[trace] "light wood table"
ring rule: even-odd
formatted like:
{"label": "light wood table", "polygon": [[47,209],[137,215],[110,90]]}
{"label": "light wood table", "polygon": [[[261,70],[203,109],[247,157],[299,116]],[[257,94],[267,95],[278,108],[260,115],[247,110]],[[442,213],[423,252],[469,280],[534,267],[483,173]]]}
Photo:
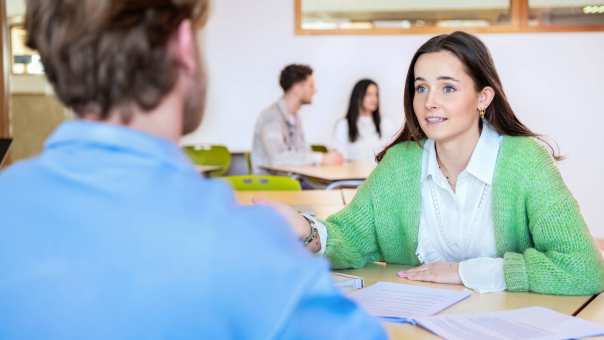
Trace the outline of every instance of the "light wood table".
{"label": "light wood table", "polygon": [[[468,298],[442,312],[443,314],[478,313],[507,310],[532,306],[540,306],[552,309],[564,314],[573,315],[586,303],[590,300],[591,296],[577,297],[544,295],[532,293],[518,293],[502,292],[484,294],[474,293]],[[367,286],[379,281],[386,281],[432,287],[460,290],[466,289],[460,285],[449,285],[415,282],[398,278],[395,273],[407,267],[396,265],[387,265],[383,263],[372,263],[363,269],[336,271],[363,277]],[[391,339],[439,339],[435,335],[419,327],[407,324],[384,323]]]}
{"label": "light wood table", "polygon": [[339,190],[328,191],[324,190],[303,190],[301,191],[240,191],[236,192],[236,196],[239,201],[244,204],[248,204],[253,202],[253,199],[258,198],[288,204],[330,205],[343,205],[342,195]]}
{"label": "light wood table", "polygon": [[342,196],[344,203],[345,204],[349,204],[357,193],[357,189],[342,189]]}
{"label": "light wood table", "polygon": [[327,191],[323,190],[306,190],[304,191],[242,191],[236,192],[236,198],[242,204],[252,204],[255,199],[262,199],[281,203],[289,205],[302,212],[310,212],[323,219],[341,210],[344,206],[340,190]]}
{"label": "light wood table", "polygon": [[577,316],[583,319],[599,323],[604,325],[604,294],[600,294],[583,309]]}
{"label": "light wood table", "polygon": [[325,165],[313,166],[262,166],[262,168],[274,174],[297,175],[304,177],[312,181],[324,184],[332,183],[337,181],[352,180],[365,180],[377,165],[371,162],[357,162],[347,162],[341,165],[337,165],[329,166]]}
{"label": "light wood table", "polygon": [[[604,326],[604,294],[601,293],[584,308],[577,316],[580,318],[600,324]],[[599,337],[592,337],[587,339],[604,339],[604,335]]]}

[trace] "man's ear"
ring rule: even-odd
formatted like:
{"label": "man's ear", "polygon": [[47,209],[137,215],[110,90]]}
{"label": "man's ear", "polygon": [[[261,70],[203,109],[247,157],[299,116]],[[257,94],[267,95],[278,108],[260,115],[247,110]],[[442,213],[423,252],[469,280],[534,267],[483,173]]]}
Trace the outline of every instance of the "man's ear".
{"label": "man's ear", "polygon": [[192,28],[190,20],[183,20],[179,25],[176,34],[174,47],[175,49],[175,53],[180,65],[190,74],[195,74],[197,71],[199,61],[196,54],[196,44],[195,42],[196,36]]}

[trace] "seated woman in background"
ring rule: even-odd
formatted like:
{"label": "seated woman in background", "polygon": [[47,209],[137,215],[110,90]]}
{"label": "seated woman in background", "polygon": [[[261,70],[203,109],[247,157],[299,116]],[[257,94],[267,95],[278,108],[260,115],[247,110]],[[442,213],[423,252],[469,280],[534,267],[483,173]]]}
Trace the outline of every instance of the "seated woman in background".
{"label": "seated woman in background", "polygon": [[462,31],[429,39],[413,56],[407,75],[404,92],[405,126],[394,142],[378,156],[379,164],[359,190],[352,202],[324,222],[296,214],[286,206],[276,205],[287,217],[312,252],[325,253],[334,268],[359,268],[374,260],[419,267],[398,273],[400,277],[413,280],[458,284],[483,292],[507,290],[564,295],[591,295],[604,290],[604,273],[601,256],[594,243],[576,201],[565,184],[554,162],[560,158],[554,150],[518,120],[508,102],[487,47],[477,38]]}
{"label": "seated woman in background", "polygon": [[346,116],[336,122],[334,133],[333,147],[343,155],[346,160],[364,160],[373,161],[375,157],[387,144],[394,133],[392,129],[393,124],[386,120],[380,114],[378,85],[373,80],[367,79],[362,79],[356,83],[352,91]]}

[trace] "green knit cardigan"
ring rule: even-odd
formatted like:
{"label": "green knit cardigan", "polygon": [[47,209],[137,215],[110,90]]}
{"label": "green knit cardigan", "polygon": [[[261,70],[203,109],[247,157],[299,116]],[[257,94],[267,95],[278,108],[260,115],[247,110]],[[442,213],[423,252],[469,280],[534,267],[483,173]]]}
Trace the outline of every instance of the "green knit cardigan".
{"label": "green knit cardigan", "polygon": [[[504,258],[504,274],[507,291],[529,291],[546,294],[569,295],[588,295],[600,292],[604,289],[604,268],[601,255],[591,237],[576,201],[564,183],[551,155],[533,138],[504,136],[498,157],[493,182],[493,194],[492,210],[495,232],[497,256]],[[359,189],[352,202],[341,211],[329,217],[326,222],[328,233],[326,253],[334,269],[360,268],[373,261],[384,261],[388,263],[416,266],[420,264],[416,254],[421,207],[420,177],[423,150],[416,142],[404,142],[391,148],[367,180]]]}

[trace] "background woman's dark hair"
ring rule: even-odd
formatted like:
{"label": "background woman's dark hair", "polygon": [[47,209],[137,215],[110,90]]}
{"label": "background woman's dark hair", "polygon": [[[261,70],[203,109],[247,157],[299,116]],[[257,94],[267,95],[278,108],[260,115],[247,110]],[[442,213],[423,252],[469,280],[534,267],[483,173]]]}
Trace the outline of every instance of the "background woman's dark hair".
{"label": "background woman's dark hair", "polygon": [[[357,124],[363,102],[368,90],[369,86],[373,85],[378,89],[378,85],[373,80],[367,79],[362,79],[356,83],[352,91],[346,116],[346,119],[348,127],[348,135],[350,143],[354,143],[358,138],[359,133]],[[378,106],[375,111],[372,112],[372,119],[374,123],[376,131],[380,137],[382,136],[381,129],[381,118],[379,106],[379,101]]]}
{"label": "background woman's dark hair", "polygon": [[417,61],[421,55],[434,52],[447,51],[453,54],[464,64],[466,72],[473,80],[477,92],[488,86],[494,90],[495,95],[493,100],[486,110],[485,118],[500,135],[537,137],[549,147],[553,157],[557,160],[562,159],[553,147],[539,136],[530,130],[518,120],[508,101],[497,73],[491,56],[485,45],[476,37],[464,32],[457,31],[453,33],[440,35],[430,39],[419,48],[412,59],[406,77],[404,89],[404,101],[405,123],[403,129],[393,142],[377,155],[376,159],[379,163],[389,149],[399,143],[407,141],[414,141],[418,143],[427,138],[420,126],[413,108],[413,101],[415,93],[414,83],[415,79],[414,69]]}

